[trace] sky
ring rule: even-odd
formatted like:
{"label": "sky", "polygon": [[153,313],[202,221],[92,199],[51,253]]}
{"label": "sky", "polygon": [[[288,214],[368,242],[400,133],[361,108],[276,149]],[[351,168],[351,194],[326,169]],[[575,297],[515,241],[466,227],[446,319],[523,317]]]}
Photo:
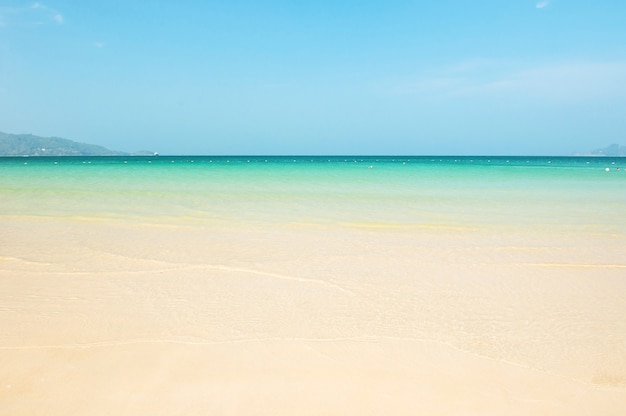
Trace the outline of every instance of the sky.
{"label": "sky", "polygon": [[170,0],[89,2],[73,0],[18,1],[0,0],[0,131],[60,137],[129,152],[148,149],[163,154],[252,154],[554,155],[584,152],[616,143],[626,144],[626,0],[549,0],[329,1],[241,0],[219,1]]}

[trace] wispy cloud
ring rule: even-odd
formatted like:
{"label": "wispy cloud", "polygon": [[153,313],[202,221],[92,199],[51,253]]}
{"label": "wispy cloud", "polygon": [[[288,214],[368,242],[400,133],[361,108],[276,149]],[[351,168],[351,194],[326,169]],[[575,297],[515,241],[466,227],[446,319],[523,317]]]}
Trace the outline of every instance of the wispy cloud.
{"label": "wispy cloud", "polygon": [[404,83],[398,83],[389,90],[393,95],[416,95],[428,98],[434,98],[447,99],[462,95],[473,94],[479,92],[494,92],[509,88],[510,81],[503,75],[508,73],[506,64],[495,60],[480,58],[474,58],[430,70],[428,74]]}
{"label": "wispy cloud", "polygon": [[472,98],[503,97],[537,100],[544,102],[574,103],[595,100],[626,99],[626,86],[623,82],[626,77],[626,61],[614,62],[563,62],[523,68],[515,68],[505,62],[481,65],[480,70],[463,73],[454,73],[443,67],[435,76],[424,76],[405,83],[397,84],[388,91],[393,95],[410,95],[427,99],[452,100],[463,97]]}
{"label": "wispy cloud", "polygon": [[0,6],[0,28],[6,28],[15,26],[19,27],[38,26],[49,24],[62,25],[66,22],[63,14],[57,10],[39,2],[35,2],[29,5],[12,7],[10,6]]}
{"label": "wispy cloud", "polygon": [[105,44],[104,42],[98,41],[97,42],[93,42],[92,45],[93,47],[101,49],[102,48],[104,48]]}
{"label": "wispy cloud", "polygon": [[43,13],[46,18],[58,24],[64,24],[64,18],[62,14],[58,11],[39,2],[35,2],[29,7],[33,10],[39,11],[39,12]]}
{"label": "wispy cloud", "polygon": [[616,62],[568,62],[527,69],[511,75],[509,79],[517,92],[525,95],[554,101],[575,102],[583,102],[588,100],[617,98],[621,100],[626,99],[626,87],[623,82],[626,77],[626,62],[614,61]]}
{"label": "wispy cloud", "polygon": [[550,5],[550,1],[546,0],[542,1],[539,2],[535,4],[537,9],[542,9]]}

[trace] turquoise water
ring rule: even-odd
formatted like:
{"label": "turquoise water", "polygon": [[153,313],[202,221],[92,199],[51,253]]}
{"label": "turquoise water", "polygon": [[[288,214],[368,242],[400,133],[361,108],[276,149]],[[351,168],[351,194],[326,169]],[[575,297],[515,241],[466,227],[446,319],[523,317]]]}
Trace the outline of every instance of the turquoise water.
{"label": "turquoise water", "polygon": [[626,233],[626,159],[602,157],[487,157],[430,156],[412,157],[298,156],[294,157],[161,156],[157,157],[100,157],[0,158],[0,215],[85,219],[116,219],[150,223],[194,222],[199,223],[316,224],[395,227],[433,226],[471,229],[498,226],[578,227],[587,232]]}

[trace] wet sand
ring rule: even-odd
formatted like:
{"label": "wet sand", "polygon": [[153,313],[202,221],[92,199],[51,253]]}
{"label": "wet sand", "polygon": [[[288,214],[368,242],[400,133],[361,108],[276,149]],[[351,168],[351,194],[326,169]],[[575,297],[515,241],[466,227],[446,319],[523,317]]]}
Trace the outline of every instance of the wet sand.
{"label": "wet sand", "polygon": [[286,225],[180,224],[159,225],[127,221],[18,217],[1,219],[3,244],[0,260],[0,409],[8,415],[135,414],[399,414],[622,415],[626,405],[626,264],[623,259],[624,241],[620,234],[595,237],[536,232],[419,227],[411,229],[362,224],[290,224]]}

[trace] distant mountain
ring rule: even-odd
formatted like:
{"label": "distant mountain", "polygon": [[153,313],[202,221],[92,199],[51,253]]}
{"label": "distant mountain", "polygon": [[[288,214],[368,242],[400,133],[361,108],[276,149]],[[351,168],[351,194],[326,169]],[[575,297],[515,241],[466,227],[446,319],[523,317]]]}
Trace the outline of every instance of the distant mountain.
{"label": "distant mountain", "polygon": [[597,149],[590,152],[591,155],[602,156],[626,156],[626,146],[621,146],[617,144],[613,144],[601,149]]}
{"label": "distant mountain", "polygon": [[29,134],[10,134],[0,132],[0,156],[104,156],[127,155],[127,153],[119,152],[107,149],[101,146],[77,142],[66,139],[54,137],[41,137]]}

